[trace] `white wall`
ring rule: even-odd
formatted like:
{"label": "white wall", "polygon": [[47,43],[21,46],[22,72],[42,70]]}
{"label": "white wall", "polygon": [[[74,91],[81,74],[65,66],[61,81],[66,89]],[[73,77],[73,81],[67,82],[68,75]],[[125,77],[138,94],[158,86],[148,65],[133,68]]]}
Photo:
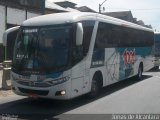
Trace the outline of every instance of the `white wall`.
{"label": "white wall", "polygon": [[[19,25],[21,25],[24,20],[26,20],[26,11],[25,10],[21,10],[13,8],[7,8],[7,23]],[[27,12],[27,19],[41,15],[41,14],[34,13],[30,12]]]}
{"label": "white wall", "polygon": [[27,19],[41,15],[42,14],[30,13],[32,12],[27,12]]}
{"label": "white wall", "polygon": [[5,7],[0,5],[0,43],[2,43],[3,39],[2,41],[3,33],[5,30]]}
{"label": "white wall", "polygon": [[21,10],[13,8],[9,8],[8,6],[7,11],[7,23],[18,25],[21,25],[22,23],[25,19],[25,10]]}
{"label": "white wall", "polygon": [[[12,8],[8,7],[7,10],[7,23],[16,25],[20,25],[22,24],[25,19],[26,21],[26,12],[25,10],[15,9],[17,8]],[[5,31],[5,6],[0,5],[0,43],[4,42],[3,41],[2,39],[4,31]],[[30,12],[27,12],[27,19],[41,15],[41,14],[34,13]]]}

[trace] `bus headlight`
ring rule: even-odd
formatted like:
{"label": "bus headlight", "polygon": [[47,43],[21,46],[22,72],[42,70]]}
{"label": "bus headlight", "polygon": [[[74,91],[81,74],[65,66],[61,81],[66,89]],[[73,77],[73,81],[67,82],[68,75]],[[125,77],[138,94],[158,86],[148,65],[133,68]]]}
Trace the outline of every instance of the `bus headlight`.
{"label": "bus headlight", "polygon": [[69,79],[69,77],[67,76],[65,77],[64,77],[50,81],[47,82],[51,84],[53,85],[55,85],[68,81]]}

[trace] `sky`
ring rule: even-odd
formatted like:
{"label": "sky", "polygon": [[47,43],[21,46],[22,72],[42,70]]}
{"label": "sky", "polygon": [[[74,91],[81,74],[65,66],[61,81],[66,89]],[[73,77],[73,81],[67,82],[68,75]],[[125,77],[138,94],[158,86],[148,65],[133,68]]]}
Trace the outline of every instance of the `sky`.
{"label": "sky", "polygon": [[[160,0],[106,0],[106,1],[102,6],[102,9],[104,6],[105,10],[105,11],[102,12],[107,12],[124,11],[129,11],[129,9],[132,13],[134,18],[137,18],[137,20],[143,20],[145,24],[150,25],[152,25],[153,29],[160,32]],[[77,6],[87,6],[94,10],[98,12],[99,8],[99,4],[103,3],[105,0],[68,0],[69,1],[73,2],[77,4]],[[64,0],[50,0],[49,1],[53,2],[62,1],[66,1]]]}

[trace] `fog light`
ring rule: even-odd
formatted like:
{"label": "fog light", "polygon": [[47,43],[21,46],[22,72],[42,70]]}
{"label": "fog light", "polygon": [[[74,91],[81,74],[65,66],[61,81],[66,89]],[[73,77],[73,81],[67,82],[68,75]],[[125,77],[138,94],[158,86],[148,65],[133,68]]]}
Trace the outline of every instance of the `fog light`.
{"label": "fog light", "polygon": [[65,90],[61,91],[61,95],[65,95],[67,93],[64,91]]}
{"label": "fog light", "polygon": [[62,96],[66,94],[66,91],[64,90],[60,91],[57,91],[55,94],[55,96]]}

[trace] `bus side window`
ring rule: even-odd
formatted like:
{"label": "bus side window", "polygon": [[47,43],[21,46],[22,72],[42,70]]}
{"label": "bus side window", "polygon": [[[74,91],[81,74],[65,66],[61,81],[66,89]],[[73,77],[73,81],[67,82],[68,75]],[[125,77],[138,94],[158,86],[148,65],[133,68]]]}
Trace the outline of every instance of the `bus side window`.
{"label": "bus side window", "polygon": [[93,31],[94,25],[95,25],[95,21],[82,21],[83,31],[84,31],[83,40],[83,55],[86,56],[87,52],[88,52],[91,39]]}
{"label": "bus side window", "polygon": [[114,46],[113,45],[113,42],[112,33],[113,35],[112,30],[112,26],[106,23],[104,23],[100,22],[98,26],[97,35],[95,43],[95,48],[106,48]]}

